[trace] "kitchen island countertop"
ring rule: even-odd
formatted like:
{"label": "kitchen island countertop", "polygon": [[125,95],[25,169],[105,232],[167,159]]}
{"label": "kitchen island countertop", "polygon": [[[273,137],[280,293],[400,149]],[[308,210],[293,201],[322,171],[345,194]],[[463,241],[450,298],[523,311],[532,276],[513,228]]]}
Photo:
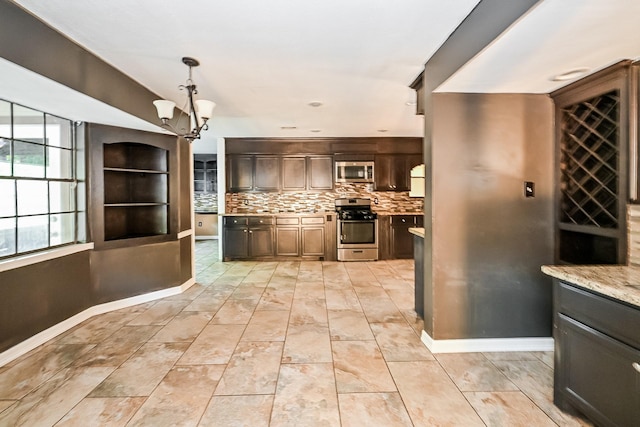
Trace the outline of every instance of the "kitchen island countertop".
{"label": "kitchen island countertop", "polygon": [[636,306],[640,308],[640,267],[617,265],[603,265],[565,266],[545,265],[541,267],[542,272],[552,277],[627,303]]}

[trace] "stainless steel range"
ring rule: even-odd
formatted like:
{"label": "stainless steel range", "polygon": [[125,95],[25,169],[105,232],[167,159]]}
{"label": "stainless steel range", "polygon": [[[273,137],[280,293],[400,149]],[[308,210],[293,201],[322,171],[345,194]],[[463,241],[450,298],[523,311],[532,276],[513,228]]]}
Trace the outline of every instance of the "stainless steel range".
{"label": "stainless steel range", "polygon": [[345,198],[335,200],[335,206],[337,214],[337,257],[339,261],[369,261],[378,259],[378,225],[377,214],[371,210],[371,206],[370,199],[362,198]]}

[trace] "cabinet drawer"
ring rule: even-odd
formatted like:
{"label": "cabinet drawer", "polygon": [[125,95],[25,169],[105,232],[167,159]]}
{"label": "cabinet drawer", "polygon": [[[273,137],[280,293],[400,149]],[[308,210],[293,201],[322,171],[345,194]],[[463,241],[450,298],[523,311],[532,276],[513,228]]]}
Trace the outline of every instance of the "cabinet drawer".
{"label": "cabinet drawer", "polygon": [[614,301],[560,281],[556,288],[557,292],[556,299],[557,311],[636,348],[640,349],[640,310],[628,306],[622,303]]}
{"label": "cabinet drawer", "polygon": [[325,220],[324,221],[324,217],[303,217],[301,218],[303,226],[304,225],[309,224],[324,224]]}
{"label": "cabinet drawer", "polygon": [[273,223],[273,217],[249,217],[249,226],[268,225],[272,225]]}
{"label": "cabinet drawer", "polygon": [[287,217],[280,217],[276,218],[276,224],[279,225],[298,225],[299,223],[299,218]]}
{"label": "cabinet drawer", "polygon": [[246,226],[248,223],[248,218],[246,217],[224,217],[224,225],[227,226],[235,226],[233,225],[240,226]]}
{"label": "cabinet drawer", "polygon": [[560,314],[558,318],[561,341],[559,352],[561,356],[561,364],[556,384],[563,398],[569,401],[592,419],[599,425],[608,426],[638,426],[637,422],[640,418],[640,374],[636,367],[640,360],[640,351],[619,342],[581,323]]}
{"label": "cabinet drawer", "polygon": [[412,215],[391,215],[390,217],[392,225],[403,224],[413,225],[414,223],[414,216]]}

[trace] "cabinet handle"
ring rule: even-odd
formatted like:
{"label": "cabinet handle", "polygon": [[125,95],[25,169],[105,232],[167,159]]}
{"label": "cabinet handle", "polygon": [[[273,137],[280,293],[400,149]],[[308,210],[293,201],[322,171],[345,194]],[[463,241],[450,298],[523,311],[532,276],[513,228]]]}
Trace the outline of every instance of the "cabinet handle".
{"label": "cabinet handle", "polygon": [[636,362],[634,362],[633,364],[632,362],[632,367],[638,372],[640,373],[640,363]]}
{"label": "cabinet handle", "polygon": [[404,218],[400,220],[404,223],[406,222],[406,219],[405,220]]}
{"label": "cabinet handle", "polygon": [[249,233],[252,234],[252,230],[249,230]]}
{"label": "cabinet handle", "polygon": [[245,230],[243,230],[244,233],[248,233],[247,232],[246,228]]}

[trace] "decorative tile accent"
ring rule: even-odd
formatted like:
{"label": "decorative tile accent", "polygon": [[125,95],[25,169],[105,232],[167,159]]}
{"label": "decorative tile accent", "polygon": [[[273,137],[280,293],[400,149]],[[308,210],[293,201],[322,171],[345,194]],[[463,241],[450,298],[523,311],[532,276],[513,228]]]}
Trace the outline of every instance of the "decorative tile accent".
{"label": "decorative tile accent", "polygon": [[628,221],[628,227],[627,231],[628,237],[628,264],[636,266],[640,266],[640,205],[629,204],[627,209]]}
{"label": "decorative tile accent", "polygon": [[217,193],[194,193],[193,205],[195,212],[217,212],[218,207],[217,206],[218,201],[218,197]]}
{"label": "decorative tile accent", "polygon": [[[423,209],[423,198],[409,198],[409,192],[383,192],[373,191],[372,184],[346,183],[336,183],[333,191],[317,192],[260,192],[226,193],[226,213],[252,213],[307,212],[320,212],[327,211],[332,213],[335,209],[335,198],[371,198],[373,210],[380,213],[413,213],[421,213]],[[373,203],[377,197],[378,204]]]}

